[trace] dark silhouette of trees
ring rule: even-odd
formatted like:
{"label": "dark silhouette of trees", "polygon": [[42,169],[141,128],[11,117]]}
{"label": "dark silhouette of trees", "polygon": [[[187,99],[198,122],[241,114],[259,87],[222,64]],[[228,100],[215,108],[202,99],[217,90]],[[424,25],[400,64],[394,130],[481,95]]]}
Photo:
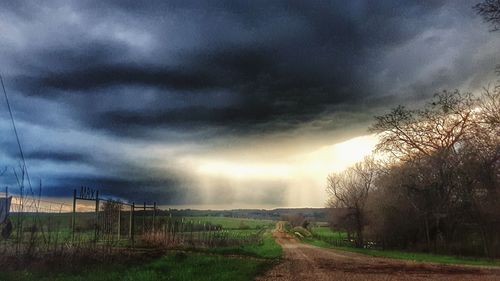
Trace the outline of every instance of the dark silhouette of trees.
{"label": "dark silhouette of trees", "polygon": [[[385,236],[400,232],[399,239],[391,239],[393,246],[420,247],[423,241],[427,251],[451,251],[479,254],[473,243],[481,244],[482,255],[499,255],[499,213],[500,191],[499,183],[500,169],[500,128],[499,124],[500,100],[500,92],[497,86],[491,91],[487,90],[478,98],[457,91],[438,94],[433,101],[423,108],[415,110],[398,107],[388,114],[377,117],[372,130],[380,135],[380,142],[377,146],[378,151],[386,154],[395,164],[388,166],[378,182],[379,193],[392,195],[380,201],[380,206],[374,206],[374,213],[391,222],[382,231]],[[419,225],[417,229],[406,223],[408,216],[413,219],[413,225]],[[405,214],[406,218],[393,215],[396,211],[400,214]],[[391,208],[393,213],[387,213]],[[406,229],[406,233],[400,234]]]}
{"label": "dark silhouette of trees", "polygon": [[[327,189],[333,214],[330,224],[335,228],[356,234],[356,246],[361,247],[367,239],[383,247],[469,255],[500,256],[500,84],[492,88],[487,88],[478,96],[458,91],[445,91],[435,95],[431,102],[417,109],[410,109],[400,105],[385,115],[377,116],[371,130],[380,137],[375,152],[385,163],[374,165],[373,160],[365,161],[340,173],[329,175]],[[475,11],[496,31],[500,30],[500,0],[485,0],[474,6]]]}
{"label": "dark silhouette of trees", "polygon": [[376,117],[376,121],[371,130],[378,134],[380,140],[375,150],[384,161],[383,165],[365,161],[343,172],[329,175],[327,190],[330,195],[330,206],[344,210],[331,223],[356,234],[356,246],[362,246],[365,239],[378,242],[383,247],[461,254],[495,256],[500,256],[500,176],[500,87],[488,88],[478,97],[457,91],[438,93],[431,102],[419,109],[408,109],[401,106],[384,115]]}
{"label": "dark silhouette of trees", "polygon": [[285,220],[289,222],[292,227],[300,227],[307,228],[309,224],[308,220],[302,215],[300,214],[296,214],[298,215],[290,215],[285,217]]}
{"label": "dark silhouette of trees", "polygon": [[340,173],[334,173],[328,176],[328,180],[327,191],[330,196],[329,201],[329,206],[335,208],[344,210],[340,216],[334,216],[337,220],[337,224],[348,230],[348,232],[354,232],[356,235],[355,240],[357,248],[364,246],[364,238],[363,234],[366,223],[365,207],[369,193],[373,187],[376,171],[376,164],[372,158],[366,158],[365,160],[349,168],[345,171]]}
{"label": "dark silhouette of trees", "polygon": [[475,101],[471,94],[463,94],[458,91],[452,92],[445,91],[436,95],[434,101],[423,109],[411,110],[401,106],[398,107],[388,114],[376,117],[376,123],[372,126],[371,130],[378,133],[380,137],[380,142],[377,146],[377,150],[383,152],[387,153],[398,160],[405,161],[412,161],[420,157],[437,155],[445,157],[451,153],[455,153],[460,143],[468,138],[467,131],[473,122],[471,114],[474,110],[473,106]]}
{"label": "dark silhouette of trees", "polygon": [[[474,10],[488,23],[491,25],[491,31],[500,31],[500,0],[485,0],[479,3],[474,6]],[[496,71],[500,76],[500,65],[496,67]]]}
{"label": "dark silhouette of trees", "polygon": [[485,21],[491,24],[492,28],[493,31],[497,31],[500,30],[500,0],[483,0],[485,1],[479,3],[474,6],[475,11],[481,16],[482,16]]}
{"label": "dark silhouette of trees", "polygon": [[103,234],[107,234],[116,233],[116,229],[118,226],[117,222],[119,217],[122,206],[119,202],[109,201],[104,201],[101,207],[99,222],[100,222],[99,227]]}

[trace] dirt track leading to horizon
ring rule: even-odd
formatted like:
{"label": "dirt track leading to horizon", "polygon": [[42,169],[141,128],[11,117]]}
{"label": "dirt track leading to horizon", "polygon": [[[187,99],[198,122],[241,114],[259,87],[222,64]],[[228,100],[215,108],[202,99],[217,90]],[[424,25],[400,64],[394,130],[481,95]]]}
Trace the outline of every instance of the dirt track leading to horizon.
{"label": "dirt track leading to horizon", "polygon": [[283,224],[278,223],[274,235],[277,242],[283,247],[284,257],[281,263],[256,280],[261,281],[286,281],[291,280],[304,281],[311,280],[315,281],[346,280],[460,280],[500,280],[500,269],[491,269],[468,266],[461,266],[441,265],[401,261],[391,259],[379,258],[353,253],[329,249],[324,249],[302,243],[284,231]]}

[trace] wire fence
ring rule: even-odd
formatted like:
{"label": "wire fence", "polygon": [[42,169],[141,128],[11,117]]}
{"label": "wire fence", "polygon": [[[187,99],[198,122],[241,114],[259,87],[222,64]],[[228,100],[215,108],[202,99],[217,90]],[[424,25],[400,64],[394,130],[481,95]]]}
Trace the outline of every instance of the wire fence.
{"label": "wire fence", "polygon": [[74,191],[72,203],[40,197],[32,197],[10,196],[7,192],[0,194],[0,198],[12,197],[9,217],[0,226],[2,234],[0,246],[0,253],[31,256],[49,252],[56,253],[61,253],[89,247],[109,250],[113,248],[156,247],[170,248],[189,247],[208,247],[231,246],[262,242],[262,233],[258,231],[240,231],[226,230],[220,225],[172,216],[168,211],[158,208],[156,203],[150,204],[145,203],[139,204],[119,201],[100,197],[98,191],[84,188]]}

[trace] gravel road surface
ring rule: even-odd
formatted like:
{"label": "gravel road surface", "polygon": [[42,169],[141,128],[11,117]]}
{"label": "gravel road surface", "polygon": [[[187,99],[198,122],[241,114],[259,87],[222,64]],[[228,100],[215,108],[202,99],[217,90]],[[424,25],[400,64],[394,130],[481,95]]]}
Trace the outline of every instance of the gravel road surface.
{"label": "gravel road surface", "polygon": [[465,266],[453,266],[401,261],[391,259],[379,258],[353,253],[329,249],[324,249],[302,243],[284,231],[282,223],[278,223],[274,235],[277,242],[283,247],[284,257],[281,263],[256,280],[261,281],[274,281],[297,280],[304,281],[311,280],[315,281],[332,280],[451,280],[455,281],[468,280],[500,280],[500,269]]}

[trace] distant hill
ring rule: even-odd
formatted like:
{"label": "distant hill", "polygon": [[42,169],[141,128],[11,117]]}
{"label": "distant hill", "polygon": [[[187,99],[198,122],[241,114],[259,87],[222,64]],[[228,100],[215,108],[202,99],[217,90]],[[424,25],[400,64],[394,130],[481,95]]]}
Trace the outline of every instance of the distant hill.
{"label": "distant hill", "polygon": [[278,208],[273,210],[245,209],[223,210],[200,210],[186,209],[182,210],[178,209],[170,209],[166,211],[174,216],[181,216],[185,217],[194,216],[205,216],[228,217],[244,218],[263,219],[280,220],[287,216],[297,215],[301,215],[311,221],[327,221],[328,208]]}

